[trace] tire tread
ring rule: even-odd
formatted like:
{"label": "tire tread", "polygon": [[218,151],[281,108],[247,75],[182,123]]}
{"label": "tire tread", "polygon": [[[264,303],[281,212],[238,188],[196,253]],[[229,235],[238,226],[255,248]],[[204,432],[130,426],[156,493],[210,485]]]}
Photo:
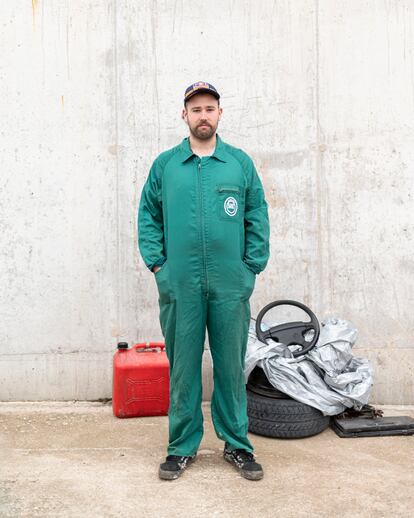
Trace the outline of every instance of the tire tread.
{"label": "tire tread", "polygon": [[247,394],[249,426],[249,431],[253,433],[270,437],[291,438],[299,438],[311,436],[320,433],[329,426],[330,419],[329,416],[325,416],[317,409],[305,404],[292,399],[282,399],[268,398],[247,390]]}

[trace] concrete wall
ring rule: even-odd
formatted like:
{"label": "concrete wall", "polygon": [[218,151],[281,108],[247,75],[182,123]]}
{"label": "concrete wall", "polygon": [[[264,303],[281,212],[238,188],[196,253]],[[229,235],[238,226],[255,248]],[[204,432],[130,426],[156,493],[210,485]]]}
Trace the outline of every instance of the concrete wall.
{"label": "concrete wall", "polygon": [[[111,396],[111,356],[119,338],[132,342],[160,339],[155,282],[137,253],[135,210],[151,162],[159,152],[178,143],[187,133],[180,116],[184,87],[198,79],[211,81],[222,93],[223,119],[219,132],[225,140],[245,149],[254,158],[267,192],[272,228],[272,253],[268,268],[259,278],[252,302],[252,314],[273,299],[292,298],[308,303],[320,318],[333,313],[353,321],[360,333],[354,353],[371,358],[376,368],[374,403],[413,404],[414,326],[414,168],[414,3],[408,0],[197,1],[18,0],[1,3],[0,114],[1,147],[0,268],[2,287],[0,294],[0,400],[93,399]],[[209,361],[205,358],[206,398],[210,392]]]}

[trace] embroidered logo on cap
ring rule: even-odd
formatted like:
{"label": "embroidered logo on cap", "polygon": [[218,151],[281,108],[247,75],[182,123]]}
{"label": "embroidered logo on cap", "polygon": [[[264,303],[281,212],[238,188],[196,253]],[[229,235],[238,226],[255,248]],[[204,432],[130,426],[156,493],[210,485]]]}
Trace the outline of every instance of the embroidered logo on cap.
{"label": "embroidered logo on cap", "polygon": [[193,85],[193,89],[198,88],[204,87],[205,88],[210,88],[210,85],[208,83],[204,82],[198,82],[194,84]]}

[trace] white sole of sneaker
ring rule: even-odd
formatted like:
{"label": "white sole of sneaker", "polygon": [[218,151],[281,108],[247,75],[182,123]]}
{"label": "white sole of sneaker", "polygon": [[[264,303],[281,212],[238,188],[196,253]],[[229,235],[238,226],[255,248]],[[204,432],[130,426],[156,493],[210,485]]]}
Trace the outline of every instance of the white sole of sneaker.
{"label": "white sole of sneaker", "polygon": [[249,480],[260,480],[262,479],[264,475],[263,471],[248,471],[244,470],[236,465],[231,459],[225,456],[224,455],[224,459],[238,470],[241,476]]}
{"label": "white sole of sneaker", "polygon": [[160,468],[158,474],[160,479],[165,480],[174,480],[180,477],[184,470],[183,470],[179,472],[165,471]]}
{"label": "white sole of sneaker", "polygon": [[169,471],[159,468],[158,474],[160,479],[165,480],[175,480],[180,477],[187,468],[195,461],[195,456],[194,458],[188,461],[187,466],[183,469],[177,472],[178,471]]}

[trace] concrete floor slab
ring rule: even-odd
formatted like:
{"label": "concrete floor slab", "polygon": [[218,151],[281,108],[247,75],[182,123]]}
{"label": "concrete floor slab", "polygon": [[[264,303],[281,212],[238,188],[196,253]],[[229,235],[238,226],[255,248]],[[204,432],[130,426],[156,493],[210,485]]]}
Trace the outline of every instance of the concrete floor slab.
{"label": "concrete floor slab", "polygon": [[[251,482],[244,479],[221,457],[222,442],[216,438],[211,422],[209,404],[204,404],[205,434],[197,460],[179,480],[168,482],[159,480],[157,475],[158,465],[165,455],[168,427],[167,417],[134,418],[121,420],[113,417],[110,404],[94,403],[0,403],[0,443],[1,457],[0,480],[0,517],[178,517],[330,517],[392,517],[408,516],[414,507],[414,437],[383,437],[356,439],[340,439],[329,429],[314,437],[298,440],[280,440],[251,435],[258,459],[266,470],[263,481]],[[382,407],[387,415],[414,415],[414,407]]]}

